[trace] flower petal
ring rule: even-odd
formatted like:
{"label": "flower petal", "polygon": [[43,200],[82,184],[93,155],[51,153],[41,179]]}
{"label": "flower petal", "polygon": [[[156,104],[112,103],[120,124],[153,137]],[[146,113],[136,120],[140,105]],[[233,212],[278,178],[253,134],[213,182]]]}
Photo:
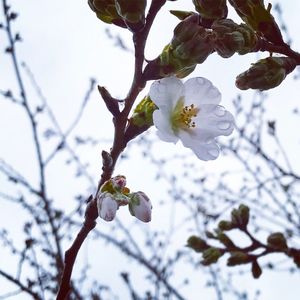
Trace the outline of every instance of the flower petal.
{"label": "flower petal", "polygon": [[100,217],[106,221],[112,221],[116,215],[116,212],[118,208],[118,204],[116,200],[114,199],[113,195],[107,192],[106,192],[99,194],[97,197],[97,203],[98,213]]}
{"label": "flower petal", "polygon": [[217,143],[216,142],[212,142],[210,143],[206,143],[200,144],[195,148],[192,149],[193,151],[199,159],[206,161],[210,160],[214,160],[219,157],[220,149]]}
{"label": "flower petal", "polygon": [[153,83],[150,88],[149,95],[151,99],[159,108],[165,106],[170,108],[170,110],[175,106],[179,98],[183,96],[184,94],[184,86],[182,82],[180,80],[173,76],[174,77],[169,77],[153,82]]}
{"label": "flower petal", "polygon": [[204,104],[214,104],[216,105],[220,103],[221,99],[221,94],[217,88],[207,79],[202,77],[195,77],[197,78],[192,78],[188,80],[184,83],[185,91],[185,105],[189,105],[193,104],[198,107]]}
{"label": "flower petal", "polygon": [[233,130],[235,125],[234,118],[231,113],[221,106],[217,105],[218,106],[212,105],[202,105],[197,115],[194,119],[196,126],[193,130],[192,135],[200,141],[202,142],[206,142],[220,135],[227,136],[231,134]]}
{"label": "flower petal", "polygon": [[168,113],[163,110],[165,109],[158,109],[160,110],[155,110],[153,113],[153,122],[158,131],[157,133],[160,139],[166,142],[171,142],[176,143],[178,140],[178,138],[174,133],[171,127],[170,117]]}
{"label": "flower petal", "polygon": [[131,196],[131,201],[129,204],[129,209],[132,215],[133,215],[140,220],[144,222],[150,222],[151,220],[151,215],[152,205],[150,200],[145,193],[144,193],[140,191],[139,192],[133,193]]}
{"label": "flower petal", "polygon": [[195,153],[198,158],[204,161],[213,160],[215,160],[219,155],[220,150],[218,145],[217,144],[214,140],[209,143],[202,143],[195,139],[191,139],[189,135],[187,134],[182,134],[182,131],[180,134],[180,138],[184,146],[189,148]]}

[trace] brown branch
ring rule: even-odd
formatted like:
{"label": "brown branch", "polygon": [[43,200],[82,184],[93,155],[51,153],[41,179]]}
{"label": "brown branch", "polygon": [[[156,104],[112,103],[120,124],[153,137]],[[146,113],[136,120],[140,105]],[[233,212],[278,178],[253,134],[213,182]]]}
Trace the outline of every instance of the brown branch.
{"label": "brown branch", "polygon": [[297,52],[291,49],[289,45],[286,44],[282,45],[275,45],[263,39],[260,39],[258,45],[258,49],[256,50],[263,51],[267,51],[273,53],[277,53],[285,55],[296,60],[297,64],[300,65],[300,54]]}
{"label": "brown branch", "polygon": [[[146,20],[145,27],[139,32],[133,33],[133,39],[135,50],[135,61],[134,74],[131,87],[125,101],[125,107],[121,113],[115,115],[113,120],[115,129],[113,145],[110,153],[104,152],[102,153],[103,159],[103,170],[96,194],[99,192],[100,188],[105,181],[111,178],[114,168],[119,156],[126,147],[125,132],[128,116],[136,98],[145,85],[145,81],[143,78],[144,51],[147,38],[151,27],[156,15],[163,5],[165,4],[166,0],[152,0]],[[86,210],[84,223],[72,245],[65,253],[65,263],[61,283],[57,297],[57,300],[64,300],[70,291],[71,287],[71,277],[73,268],[77,255],[82,244],[89,233],[96,225],[96,219],[98,216],[96,201],[96,197],[91,196],[88,201],[88,204]]]}
{"label": "brown branch", "polygon": [[27,293],[33,297],[33,299],[38,300],[42,300],[42,299],[38,294],[34,292],[29,288],[27,287],[18,280],[13,277],[7,273],[1,270],[0,271],[0,275],[1,275],[8,280],[16,285],[23,291]]}
{"label": "brown branch", "polygon": [[40,185],[39,190],[40,197],[44,205],[44,209],[48,219],[52,234],[53,234],[55,244],[57,253],[55,260],[59,278],[63,268],[62,250],[60,244],[60,238],[58,232],[58,227],[55,226],[53,217],[52,213],[51,204],[46,194],[45,169],[45,165],[43,159],[41,146],[38,131],[37,125],[34,114],[30,108],[24,83],[22,78],[18,61],[15,49],[15,45],[16,41],[13,35],[11,27],[11,23],[13,19],[10,12],[10,8],[8,5],[6,0],[2,0],[3,8],[5,19],[5,30],[8,38],[9,44],[9,53],[11,56],[14,70],[16,77],[17,82],[20,92],[22,104],[29,120],[33,136],[33,138],[39,169],[40,181]]}

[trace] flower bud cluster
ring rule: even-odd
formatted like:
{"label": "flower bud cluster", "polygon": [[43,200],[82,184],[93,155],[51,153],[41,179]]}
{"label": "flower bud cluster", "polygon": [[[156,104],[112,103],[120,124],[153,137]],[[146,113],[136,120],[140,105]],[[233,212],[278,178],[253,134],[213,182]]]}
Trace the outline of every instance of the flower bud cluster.
{"label": "flower bud cluster", "polygon": [[130,213],[137,218],[143,222],[147,222],[151,221],[151,212],[152,206],[149,198],[142,192],[138,192],[130,193],[130,190],[126,186],[126,180],[125,176],[118,175],[105,182],[102,186],[97,196],[97,203],[98,213],[100,217],[106,221],[111,221],[116,217],[116,213],[120,206],[128,205]]}
{"label": "flower bud cluster", "polygon": [[281,84],[287,75],[295,69],[297,63],[294,59],[286,57],[267,57],[269,58],[262,59],[253,64],[248,70],[237,76],[236,81],[236,85],[239,89],[244,90],[251,88],[252,89],[267,90],[275,87]]}
{"label": "flower bud cluster", "polygon": [[230,19],[224,19],[222,20],[218,20],[213,23],[211,28],[213,29],[214,35],[214,47],[218,54],[223,57],[226,58],[230,57],[236,52],[242,55],[250,52],[255,50],[256,46],[258,42],[258,38],[254,31],[251,28],[244,24],[239,25]]}
{"label": "flower bud cluster", "polygon": [[202,17],[206,19],[210,19],[214,20],[226,18],[227,17],[228,9],[226,4],[226,0],[193,0],[194,5],[196,10],[201,16]]}
{"label": "flower bud cluster", "polygon": [[270,12],[271,8],[270,3],[266,10],[263,0],[229,0],[229,2],[234,8],[238,14],[246,24],[250,26],[253,30],[258,32],[262,34],[267,40],[276,44],[283,44],[282,36],[279,28],[274,18]]}
{"label": "flower bud cluster", "polygon": [[173,37],[171,41],[163,50],[160,56],[146,66],[145,75],[147,79],[157,79],[171,75],[175,75],[180,78],[182,78],[190,74],[195,69],[196,65],[204,62],[209,55],[213,52],[214,48],[213,49],[212,33],[210,29],[207,29],[199,25],[199,14],[193,14],[186,18],[175,27]]}
{"label": "flower bud cluster", "polygon": [[139,30],[144,27],[145,21],[145,9],[147,4],[146,0],[87,0],[90,7],[96,14],[98,18],[104,22],[111,24],[112,23],[119,26],[123,27],[127,27],[133,31]]}

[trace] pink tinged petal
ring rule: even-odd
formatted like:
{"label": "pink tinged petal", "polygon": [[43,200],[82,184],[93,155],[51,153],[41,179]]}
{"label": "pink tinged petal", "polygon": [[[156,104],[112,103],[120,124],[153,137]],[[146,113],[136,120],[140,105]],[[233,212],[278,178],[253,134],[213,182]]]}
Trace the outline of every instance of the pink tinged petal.
{"label": "pink tinged petal", "polygon": [[194,104],[196,107],[200,107],[201,109],[201,105],[206,104],[214,104],[216,105],[220,103],[221,99],[221,94],[219,91],[208,79],[200,77],[195,77],[197,78],[192,78],[188,80],[184,83],[185,91],[185,104],[188,105]]}
{"label": "pink tinged petal", "polygon": [[114,177],[111,180],[113,187],[117,189],[121,189],[125,187],[126,185],[126,177],[122,175],[118,175]]}
{"label": "pink tinged petal", "polygon": [[151,99],[159,108],[165,106],[170,108],[171,109],[175,106],[179,98],[183,96],[184,94],[184,86],[182,82],[178,79],[175,77],[168,77],[160,80],[154,81],[150,88],[149,95]]}
{"label": "pink tinged petal", "polygon": [[105,192],[106,193],[101,193],[101,194],[97,196],[97,203],[98,213],[100,217],[106,221],[111,221],[115,218],[117,209],[118,209],[118,205],[117,201],[115,201],[112,194]]}
{"label": "pink tinged petal", "polygon": [[175,134],[171,127],[170,116],[167,112],[162,109],[158,109],[160,110],[155,110],[153,113],[153,122],[158,131],[157,133],[160,139],[166,142],[170,142],[175,143],[178,141],[178,137]]}
{"label": "pink tinged petal", "polygon": [[182,131],[179,133],[179,137],[182,143],[185,147],[189,148],[195,153],[198,158],[205,161],[209,160],[213,160],[217,158],[219,155],[220,150],[217,144],[214,139],[213,139],[208,142],[202,142],[197,139],[187,131]]}
{"label": "pink tinged petal", "polygon": [[202,142],[207,142],[212,139],[216,137],[221,135],[226,136],[230,135],[233,131],[235,125],[234,118],[230,112],[224,109],[224,107],[217,105],[218,106],[212,105],[202,105],[197,115],[194,119],[195,123],[196,123],[196,127],[192,129],[192,136]]}

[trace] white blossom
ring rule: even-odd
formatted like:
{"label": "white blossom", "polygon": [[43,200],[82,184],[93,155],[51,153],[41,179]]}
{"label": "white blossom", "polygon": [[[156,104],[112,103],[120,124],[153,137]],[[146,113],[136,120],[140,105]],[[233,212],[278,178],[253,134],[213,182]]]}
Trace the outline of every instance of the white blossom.
{"label": "white blossom", "polygon": [[208,80],[202,77],[192,78],[188,80],[184,83],[175,77],[168,77],[154,82],[150,89],[149,96],[158,108],[153,114],[153,121],[155,126],[158,130],[158,135],[163,141],[176,143],[179,139],[184,146],[190,148],[200,160],[215,160],[219,154],[219,147],[214,138],[221,135],[227,136],[231,134],[234,128],[234,119],[231,113],[224,109],[224,107],[219,105],[221,98],[221,94],[217,88]]}

